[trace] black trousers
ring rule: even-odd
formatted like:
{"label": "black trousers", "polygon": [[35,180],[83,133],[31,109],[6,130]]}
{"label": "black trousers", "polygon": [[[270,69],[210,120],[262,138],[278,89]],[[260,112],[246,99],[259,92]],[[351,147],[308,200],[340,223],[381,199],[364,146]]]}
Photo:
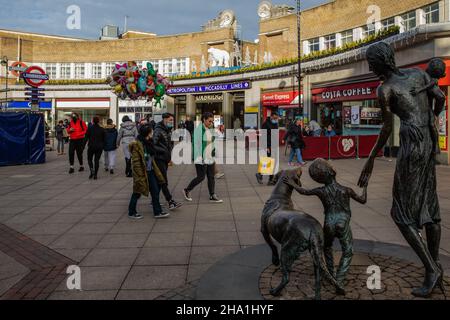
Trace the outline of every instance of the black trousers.
{"label": "black trousers", "polygon": [[[104,149],[94,149],[88,148],[88,163],[91,170],[94,170],[95,173],[98,173],[99,167],[99,163],[103,150]],[[94,163],[93,161],[94,159]],[[95,168],[94,166],[95,164]]]}
{"label": "black trousers", "polygon": [[168,179],[167,175],[168,169],[168,163],[165,161],[159,160],[155,160],[156,163],[164,178],[165,182],[165,183],[161,185],[161,189],[167,202],[170,202],[173,198],[170,191],[168,187]]}
{"label": "black trousers", "polygon": [[197,177],[192,180],[187,188],[188,191],[191,191],[206,178],[204,177],[207,176],[208,182],[208,186],[209,194],[212,195],[215,193],[215,164],[207,165],[197,164],[195,165],[196,169]]}
{"label": "black trousers", "polygon": [[76,140],[70,140],[69,147],[69,158],[70,166],[74,166],[75,151],[77,155],[77,156],[80,166],[83,166],[83,159],[84,143],[84,139],[78,139]]}

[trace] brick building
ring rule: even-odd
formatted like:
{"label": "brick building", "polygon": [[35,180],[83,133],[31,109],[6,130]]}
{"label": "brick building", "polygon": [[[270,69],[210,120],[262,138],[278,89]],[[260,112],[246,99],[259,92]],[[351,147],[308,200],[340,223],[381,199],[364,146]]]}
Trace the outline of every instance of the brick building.
{"label": "brick building", "polygon": [[[276,111],[282,114],[281,126],[285,125],[296,116],[298,99],[302,98],[305,121],[313,119],[325,126],[332,120],[342,135],[373,134],[379,130],[379,114],[374,91],[379,82],[369,71],[363,57],[362,48],[301,64],[304,76],[300,96],[298,90],[296,63],[287,64],[265,70],[210,77],[196,77],[176,80],[174,89],[165,100],[163,110],[152,110],[152,105],[144,101],[120,101],[102,81],[115,63],[133,60],[143,63],[150,60],[162,74],[189,74],[203,70],[208,63],[208,49],[212,47],[232,52],[236,41],[240,44],[243,58],[247,55],[252,64],[259,64],[297,57],[297,16],[292,7],[262,2],[258,10],[260,35],[258,42],[243,41],[239,36],[236,19],[227,10],[206,24],[201,31],[170,36],[158,36],[150,32],[128,31],[116,39],[102,40],[91,40],[0,30],[0,56],[8,56],[11,65],[15,60],[42,66],[53,80],[82,79],[78,84],[55,83],[47,86],[46,97],[50,103],[48,118],[52,123],[66,116],[72,110],[81,110],[84,118],[88,119],[95,114],[119,121],[124,114],[136,116],[151,113],[157,116],[165,109],[176,114],[177,122],[189,115],[197,119],[205,111],[212,111],[217,117],[217,123],[223,122],[230,129],[235,118],[240,118],[244,127],[258,127],[270,113]],[[347,44],[362,40],[394,25],[399,27],[401,33],[390,40],[396,48],[398,66],[423,66],[431,57],[439,56],[448,62],[450,43],[450,0],[408,0],[393,2],[386,0],[371,1],[367,0],[336,0],[301,12],[301,48],[304,55],[328,49],[343,47]],[[19,102],[24,99],[23,86],[16,85],[14,77],[10,85],[9,99]],[[442,137],[443,161],[448,163],[447,118],[446,113],[442,120],[444,133]],[[346,117],[357,111],[364,118],[358,125],[347,123]],[[450,83],[442,82],[442,89],[447,93]],[[2,67],[0,75],[4,83],[5,71]],[[399,142],[393,138],[390,144],[395,147]],[[343,99],[344,91],[351,99]],[[97,84],[88,83],[97,78]],[[48,47],[58,48],[49,52]]]}

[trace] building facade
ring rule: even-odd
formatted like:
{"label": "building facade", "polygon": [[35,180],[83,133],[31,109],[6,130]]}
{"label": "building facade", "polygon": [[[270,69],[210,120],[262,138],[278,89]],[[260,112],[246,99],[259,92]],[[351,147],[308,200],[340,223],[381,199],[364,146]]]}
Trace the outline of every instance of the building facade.
{"label": "building facade", "polygon": [[[241,44],[241,58],[252,66],[297,57],[297,16],[291,7],[266,5],[258,8],[260,31],[258,43],[242,41],[238,36],[236,21],[232,13],[225,11],[205,25],[200,32],[161,37],[147,32],[128,31],[118,39],[97,41],[31,34],[23,32],[0,31],[0,56],[8,55],[11,64],[18,61],[43,67],[56,83],[46,85],[47,118],[52,123],[67,116],[72,110],[80,112],[85,120],[97,115],[120,122],[123,115],[129,115],[136,121],[150,113],[157,118],[164,110],[175,114],[177,124],[188,116],[196,120],[206,111],[214,113],[216,126],[222,124],[231,129],[235,119],[239,118],[243,128],[258,128],[273,111],[281,115],[280,127],[284,128],[301,113],[306,121],[315,120],[322,126],[333,125],[338,134],[346,136],[361,136],[376,135],[381,127],[381,115],[376,98],[376,89],[380,82],[368,69],[365,59],[366,45],[302,63],[303,80],[300,93],[297,78],[297,63],[288,63],[272,67],[220,75],[196,76],[175,79],[173,88],[169,91],[161,109],[155,109],[151,103],[144,101],[121,101],[102,83],[116,62],[134,60],[141,64],[150,61],[165,75],[189,75],[203,72],[208,66],[208,49],[215,48],[234,54],[237,42]],[[427,61],[434,57],[442,57],[450,67],[450,0],[433,1],[409,0],[394,3],[384,0],[376,1],[376,6],[369,0],[338,0],[301,12],[302,53],[306,55],[347,46],[375,35],[379,31],[396,25],[401,32],[386,39],[396,49],[397,66],[425,68]],[[440,162],[449,164],[447,108],[440,116],[441,151]],[[10,86],[8,100],[18,107],[24,100],[23,86],[19,85],[13,75],[9,74]],[[396,120],[395,133],[389,143],[391,150],[398,148],[398,120]],[[440,87],[448,95],[450,68],[447,78],[440,80]],[[5,69],[0,68],[4,83]],[[303,108],[298,109],[299,99]],[[48,47],[57,48],[49,52]]]}

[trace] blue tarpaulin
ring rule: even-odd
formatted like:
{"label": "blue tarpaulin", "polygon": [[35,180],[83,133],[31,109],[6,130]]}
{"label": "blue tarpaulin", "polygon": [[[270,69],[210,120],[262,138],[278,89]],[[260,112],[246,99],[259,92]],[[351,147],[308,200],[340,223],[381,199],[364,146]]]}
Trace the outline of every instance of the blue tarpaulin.
{"label": "blue tarpaulin", "polygon": [[45,162],[45,131],[44,118],[43,114],[35,113],[24,113],[0,112],[0,166],[26,164],[37,164]]}

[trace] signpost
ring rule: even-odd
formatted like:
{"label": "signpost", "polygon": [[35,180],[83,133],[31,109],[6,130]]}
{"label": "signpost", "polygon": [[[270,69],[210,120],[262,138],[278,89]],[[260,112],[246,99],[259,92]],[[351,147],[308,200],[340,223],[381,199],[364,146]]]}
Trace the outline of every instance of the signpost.
{"label": "signpost", "polygon": [[48,76],[43,69],[37,66],[31,66],[24,71],[20,75],[24,80],[30,87],[25,87],[25,96],[31,96],[24,99],[30,102],[30,107],[32,111],[39,111],[39,102],[44,100],[40,97],[45,97],[44,88],[38,88],[48,80],[49,80],[49,76]]}

